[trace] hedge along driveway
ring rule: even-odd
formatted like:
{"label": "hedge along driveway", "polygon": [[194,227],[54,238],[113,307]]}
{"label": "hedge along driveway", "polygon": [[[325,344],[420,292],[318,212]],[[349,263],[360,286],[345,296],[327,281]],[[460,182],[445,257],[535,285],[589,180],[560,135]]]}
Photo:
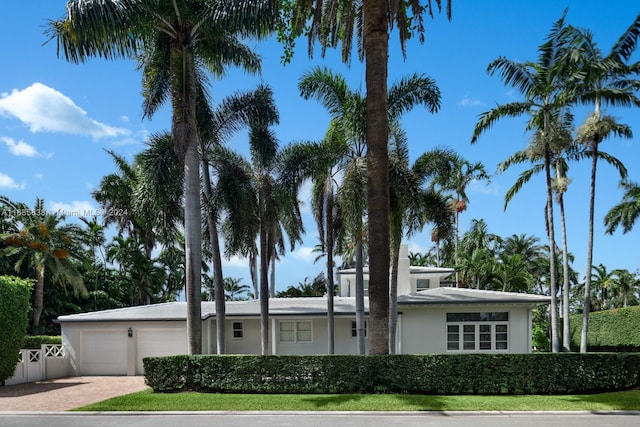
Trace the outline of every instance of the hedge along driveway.
{"label": "hedge along driveway", "polygon": [[0,386],[8,379],[12,377],[18,361],[19,351],[23,343],[29,321],[28,317],[30,306],[30,297],[33,281],[11,276],[0,276]]}

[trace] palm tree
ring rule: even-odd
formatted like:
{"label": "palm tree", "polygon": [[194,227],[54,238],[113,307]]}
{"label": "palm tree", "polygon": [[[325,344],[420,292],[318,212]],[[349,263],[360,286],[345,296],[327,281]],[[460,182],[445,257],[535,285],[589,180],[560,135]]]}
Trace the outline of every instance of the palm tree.
{"label": "palm tree", "polygon": [[279,2],[274,0],[258,0],[239,3],[233,0],[221,0],[216,2],[161,0],[72,0],[67,5],[67,16],[60,20],[51,21],[49,28],[51,39],[57,39],[58,53],[71,62],[83,62],[90,57],[98,56],[106,59],[129,58],[144,52],[145,76],[145,115],[150,116],[162,102],[170,98],[172,106],[172,134],[176,152],[184,169],[185,232],[187,297],[187,329],[189,354],[202,353],[202,333],[200,300],[201,240],[199,153],[199,138],[196,115],[197,81],[203,77],[198,67],[205,66],[216,75],[221,75],[226,65],[238,65],[253,72],[259,68],[258,58],[239,39],[265,36],[273,29],[278,18]]}
{"label": "palm tree", "polygon": [[45,276],[64,286],[71,285],[75,294],[85,297],[88,295],[83,279],[76,267],[74,260],[82,260],[83,256],[81,246],[81,229],[74,225],[62,225],[66,217],[57,213],[51,213],[46,210],[42,199],[36,199],[33,209],[22,203],[14,203],[16,216],[13,220],[17,227],[16,231],[0,235],[0,239],[6,247],[4,256],[17,258],[14,264],[16,271],[20,271],[22,265],[28,265],[32,270],[35,276],[35,283],[33,293],[33,306],[32,325],[36,327],[40,325],[40,318],[44,305],[44,298]]}
{"label": "palm tree", "polygon": [[[405,43],[414,33],[418,33],[419,40],[424,41],[423,13],[433,16],[432,0],[428,0],[424,6],[417,0],[411,0],[407,3],[390,0],[343,1],[339,0],[290,0],[285,3],[292,12],[290,23],[290,37],[282,37],[290,53],[293,38],[305,32],[309,39],[309,54],[313,51],[314,42],[320,40],[323,54],[327,46],[336,47],[338,42],[342,42],[342,60],[348,64],[354,35],[359,41],[359,57],[366,62],[366,99],[367,187],[368,218],[370,243],[375,250],[371,251],[369,292],[370,310],[370,352],[374,354],[387,354],[388,350],[389,269],[390,258],[389,243],[389,165],[387,148],[389,127],[388,118],[387,77],[388,47],[389,30],[394,27],[388,23],[396,23],[401,46],[404,53]],[[451,0],[447,0],[447,16],[451,18]],[[308,18],[312,20],[309,31],[306,26]],[[434,1],[440,11],[441,0]]]}
{"label": "palm tree", "polygon": [[[452,191],[454,196],[451,200],[451,208],[455,216],[455,223],[454,246],[457,254],[459,237],[459,215],[466,210],[469,199],[466,193],[467,187],[473,182],[483,180],[489,181],[490,178],[481,162],[473,163],[456,155],[451,164],[452,169],[450,173],[437,177],[434,183],[439,185],[441,191]],[[457,258],[454,262],[458,263]]]}
{"label": "palm tree", "polygon": [[[225,295],[218,225],[223,208],[216,202],[221,199],[216,196],[214,187],[212,183],[212,174],[216,169],[210,167],[208,151],[225,143],[230,139],[232,135],[244,127],[249,126],[252,121],[264,123],[268,125],[272,124],[278,120],[277,110],[274,104],[271,89],[264,85],[260,85],[255,91],[239,92],[227,97],[213,110],[209,106],[205,92],[199,99],[199,125],[201,136],[202,169],[203,181],[203,203],[205,207],[206,225],[205,229],[209,238],[213,268],[213,277],[216,306],[216,330],[217,350],[218,354],[225,354]],[[243,218],[242,213],[229,211],[227,215],[237,218]],[[229,194],[227,198],[234,198],[235,194]],[[224,187],[217,190],[224,191]]]}
{"label": "palm tree", "polygon": [[[354,238],[354,257],[356,261],[356,325],[359,354],[365,353],[364,321],[364,276],[363,243],[364,231],[363,216],[366,204],[366,168],[365,161],[366,147],[364,131],[366,125],[364,101],[360,93],[349,89],[342,75],[334,74],[327,68],[316,67],[304,73],[298,84],[301,95],[304,99],[315,98],[329,111],[332,120],[322,145],[322,154],[316,163],[318,168],[325,168],[326,172],[322,173],[311,168],[308,174],[314,180],[323,176],[326,189],[316,186],[315,193],[316,206],[324,198],[334,204],[333,210],[340,213],[344,231]],[[343,180],[337,185],[335,197],[328,193],[333,190],[333,180],[341,175]],[[334,234],[335,230],[325,232]],[[321,191],[326,191],[323,197]]]}
{"label": "palm tree", "polygon": [[[609,53],[604,57],[594,41],[591,33],[586,30],[574,30],[582,44],[575,55],[576,62],[582,73],[577,81],[576,96],[579,103],[586,104],[594,104],[594,110],[579,129],[577,139],[584,147],[592,161],[591,166],[588,243],[587,252],[587,272],[591,272],[593,252],[593,233],[596,174],[600,143],[612,135],[630,138],[631,132],[628,126],[618,123],[613,117],[601,115],[602,105],[621,106],[640,106],[640,99],[635,95],[640,85],[640,80],[633,78],[640,70],[640,61],[630,65],[625,64],[635,50],[640,32],[640,14],[614,44]],[[585,284],[585,294],[580,351],[586,353],[589,315],[589,290],[592,277],[587,273]],[[626,169],[619,168],[620,175],[626,175]]]}
{"label": "palm tree", "polygon": [[[398,269],[400,248],[403,237],[406,231],[407,236],[422,230],[426,223],[433,222],[443,236],[451,233],[452,227],[451,217],[447,202],[447,198],[433,188],[432,181],[451,172],[451,166],[456,157],[452,150],[434,149],[419,156],[410,168],[409,163],[409,155],[404,135],[395,128],[390,153],[390,225],[391,247],[391,271],[389,305],[389,352],[394,355],[396,346]],[[390,96],[390,100],[395,98]]]}
{"label": "palm tree", "polygon": [[615,276],[615,282],[613,288],[614,294],[613,303],[613,307],[617,308],[621,307],[625,308],[631,305],[637,305],[640,287],[640,281],[637,276],[625,269],[617,269],[612,272]]}
{"label": "palm tree", "polygon": [[549,127],[550,131],[550,137],[548,143],[544,137],[544,133],[539,130],[535,132],[528,147],[519,151],[498,165],[498,172],[503,172],[513,165],[528,161],[534,163],[531,168],[522,172],[514,184],[506,193],[504,207],[505,211],[509,203],[522,187],[526,183],[536,174],[545,171],[545,152],[547,145],[550,152],[550,161],[555,172],[555,176],[552,181],[552,186],[560,211],[562,242],[563,292],[563,336],[562,343],[564,351],[570,351],[570,319],[569,314],[570,294],[569,262],[564,199],[564,194],[567,190],[570,180],[567,176],[568,168],[567,160],[579,157],[578,149],[572,138],[571,132],[573,116],[566,110],[563,114],[559,114],[552,117],[552,122]]}
{"label": "palm tree", "polygon": [[240,283],[242,279],[238,278],[227,277],[224,279],[225,301],[241,301],[246,300],[250,290],[250,286]]}
{"label": "palm tree", "polygon": [[[475,127],[471,142],[475,144],[481,134],[488,129],[501,117],[515,117],[527,114],[531,116],[526,129],[538,131],[543,142],[541,149],[545,172],[547,200],[545,210],[545,222],[550,245],[550,259],[555,260],[555,237],[553,207],[553,188],[551,174],[552,164],[553,119],[573,99],[567,93],[568,83],[577,71],[568,60],[571,48],[575,42],[570,30],[565,24],[564,14],[553,26],[546,40],[539,48],[538,62],[527,62],[521,63],[502,58],[495,59],[488,67],[489,73],[499,72],[505,83],[521,91],[525,98],[524,101],[507,103],[482,114]],[[558,352],[560,348],[558,333],[556,287],[556,262],[550,262],[551,319],[552,337],[552,352]]]}
{"label": "palm tree", "polygon": [[[287,158],[295,151],[290,146],[278,152],[278,142],[269,127],[269,123],[250,120],[249,142],[251,155],[251,163],[231,151],[219,146],[213,148],[210,159],[218,174],[218,187],[224,186],[228,188],[219,194],[224,200],[220,202],[222,206],[241,206],[245,209],[242,221],[228,216],[223,227],[226,237],[226,250],[228,254],[237,254],[246,255],[254,251],[257,236],[259,259],[259,293],[261,317],[261,354],[269,354],[269,287],[268,276],[269,266],[276,247],[285,233],[289,238],[292,248],[299,242],[303,231],[297,198],[299,181],[290,177],[290,171],[283,169],[281,165],[292,164]],[[232,207],[229,212],[242,212],[236,207]],[[232,187],[235,191],[229,191]]]}
{"label": "palm tree", "polygon": [[625,181],[620,184],[625,190],[622,201],[611,208],[605,216],[604,222],[606,227],[606,233],[611,234],[615,231],[618,226],[622,226],[623,233],[629,232],[633,227],[637,218],[640,214],[640,185],[630,182]]}

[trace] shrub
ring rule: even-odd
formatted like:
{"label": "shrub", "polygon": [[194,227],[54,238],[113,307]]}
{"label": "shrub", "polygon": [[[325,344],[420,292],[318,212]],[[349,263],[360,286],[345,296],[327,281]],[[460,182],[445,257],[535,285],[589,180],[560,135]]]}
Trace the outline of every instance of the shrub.
{"label": "shrub", "polygon": [[[593,312],[589,316],[589,324],[587,342],[588,349],[591,351],[640,351],[640,317],[640,306],[632,306],[632,307]],[[575,315],[571,317],[571,344],[572,348],[579,348],[580,344],[582,327],[582,315]]]}
{"label": "shrub", "polygon": [[538,353],[534,354],[467,354],[445,355],[395,355],[377,356],[331,355],[311,356],[205,355],[157,357],[143,359],[146,383],[156,391],[197,391],[243,393],[402,393],[425,394],[546,394],[587,393],[618,390],[634,387],[640,384],[640,353]]}
{"label": "shrub", "polygon": [[61,336],[35,335],[37,336],[26,336],[23,343],[21,348],[26,349],[40,349],[42,345],[47,344],[61,344],[62,340]]}
{"label": "shrub", "polygon": [[29,321],[28,316],[30,308],[30,299],[31,289],[33,282],[29,280],[25,280],[11,276],[0,276],[0,384],[13,375],[18,361],[19,351],[23,343]]}

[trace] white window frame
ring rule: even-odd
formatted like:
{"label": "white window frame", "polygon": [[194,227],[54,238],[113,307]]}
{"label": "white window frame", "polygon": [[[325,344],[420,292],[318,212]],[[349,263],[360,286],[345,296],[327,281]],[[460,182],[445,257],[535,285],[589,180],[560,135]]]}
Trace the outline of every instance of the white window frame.
{"label": "white window frame", "polygon": [[[232,336],[233,340],[235,340],[239,341],[244,340],[244,322],[242,321],[238,321],[234,320],[233,322],[232,320]],[[239,336],[236,336],[236,332],[239,332]],[[236,325],[239,325],[239,328],[236,328]]]}
{"label": "white window frame", "polygon": [[[278,322],[278,334],[279,342],[284,344],[307,343],[313,343],[313,322],[310,320],[282,320]],[[283,340],[282,332],[288,332],[292,334],[292,338],[290,341],[289,339]],[[292,328],[283,331],[282,326],[286,324],[291,324]],[[301,337],[304,333],[308,333],[310,339],[301,339]],[[301,325],[307,325],[308,323],[309,329],[301,329]]]}
{"label": "white window frame", "polygon": [[[351,337],[354,339],[358,338],[357,337],[357,323],[355,319],[351,321]],[[368,323],[365,319],[364,328],[364,336],[367,337],[367,323]]]}
{"label": "white window frame", "polygon": [[[416,291],[427,290],[425,289],[430,289],[431,285],[431,279],[427,278],[417,278],[416,281]],[[423,287],[419,286],[419,285],[421,281],[426,281],[426,287]]]}
{"label": "white window frame", "polygon": [[447,321],[445,322],[446,352],[508,352],[510,347],[509,332],[509,312],[497,312],[502,314],[506,313],[508,319],[504,320],[491,320],[486,315],[497,313],[495,312],[483,312],[481,313],[463,313],[466,315],[473,316],[479,314],[482,320],[475,320]]}

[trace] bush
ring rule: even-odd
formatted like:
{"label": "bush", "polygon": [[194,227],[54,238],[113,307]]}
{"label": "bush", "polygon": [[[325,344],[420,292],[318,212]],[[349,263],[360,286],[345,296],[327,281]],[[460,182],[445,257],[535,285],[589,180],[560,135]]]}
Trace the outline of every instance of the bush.
{"label": "bush", "polygon": [[[640,306],[632,306],[632,307],[593,312],[589,316],[589,324],[587,340],[587,344],[589,351],[640,351],[640,317]],[[582,314],[571,316],[571,347],[576,349],[580,347],[581,334],[582,330]]]}
{"label": "bush", "polygon": [[61,344],[62,342],[61,336],[36,335],[38,336],[26,336],[22,345],[21,349],[40,349],[42,345],[47,344]]}
{"label": "bush", "polygon": [[30,299],[31,289],[33,282],[29,280],[25,280],[11,276],[0,276],[0,384],[3,384],[5,380],[13,376],[18,361],[19,351],[23,343],[29,321],[28,316],[30,308]]}
{"label": "bush", "polygon": [[551,394],[588,393],[626,389],[640,385],[640,353],[591,353],[587,354],[555,353],[531,354],[397,355],[375,356],[333,355],[311,356],[204,355],[160,357],[143,359],[146,383],[156,391],[199,391],[233,393],[379,393],[444,394]]}

